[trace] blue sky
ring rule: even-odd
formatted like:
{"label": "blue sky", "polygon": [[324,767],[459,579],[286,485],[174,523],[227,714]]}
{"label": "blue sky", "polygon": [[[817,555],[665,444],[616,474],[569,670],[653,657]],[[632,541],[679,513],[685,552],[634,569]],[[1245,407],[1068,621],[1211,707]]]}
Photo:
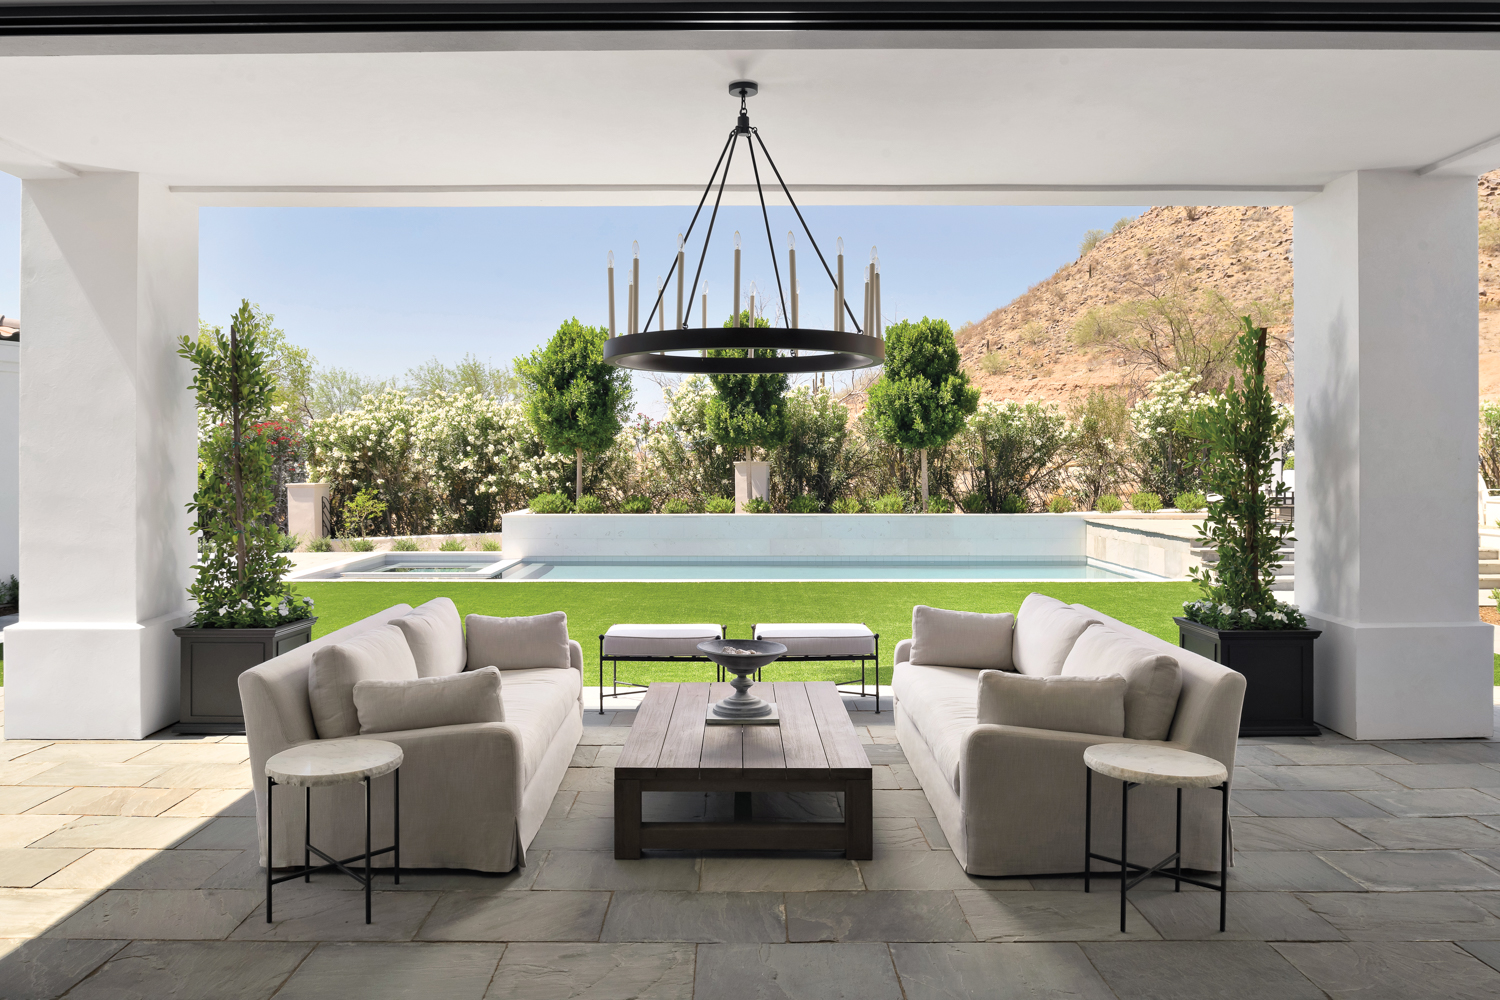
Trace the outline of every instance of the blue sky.
{"label": "blue sky", "polygon": [[[625,277],[632,239],[641,243],[643,285],[654,291],[657,275],[665,275],[692,207],[662,208],[316,209],[203,209],[200,215],[200,312],[211,321],[224,323],[243,297],[272,312],[293,341],[310,349],[319,362],[374,376],[398,375],[429,357],[454,362],[468,353],[503,364],[543,343],[568,316],[599,325],[607,320],[605,253],[616,252],[618,317],[623,324]],[[883,305],[887,320],[935,315],[958,325],[981,318],[1073,258],[1085,230],[1108,227],[1141,207],[811,207],[803,211],[825,254],[831,256],[837,236],[845,239],[851,301],[859,312],[859,270],[876,244],[881,258]],[[712,317],[728,317],[732,269],[732,233],[740,229],[745,250],[743,281],[771,291],[776,287],[758,208],[721,209],[705,270]],[[0,174],[0,313],[18,315],[18,180]],[[832,289],[808,268],[816,260],[799,228],[797,243],[803,325],[826,325],[832,313]],[[789,208],[771,206],[772,231],[783,268],[787,232],[796,222]],[[649,412],[657,408],[655,387],[641,384],[637,402]],[[708,210],[689,247],[696,249]]]}

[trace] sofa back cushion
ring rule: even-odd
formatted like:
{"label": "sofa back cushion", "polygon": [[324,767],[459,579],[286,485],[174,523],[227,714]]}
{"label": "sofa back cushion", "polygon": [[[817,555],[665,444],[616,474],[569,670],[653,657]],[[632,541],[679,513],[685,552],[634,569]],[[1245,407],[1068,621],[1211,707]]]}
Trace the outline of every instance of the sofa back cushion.
{"label": "sofa back cushion", "polygon": [[308,695],[318,739],[331,739],[357,735],[360,731],[358,714],[353,694],[355,684],[364,680],[412,680],[418,677],[416,664],[402,631],[393,625],[384,625],[355,636],[344,642],[319,649],[314,654],[308,676]]}
{"label": "sofa back cushion", "polygon": [[415,661],[419,676],[424,678],[459,673],[464,669],[466,661],[466,649],[461,618],[453,601],[447,597],[439,597],[418,607],[408,614],[391,622],[403,632]]}
{"label": "sofa back cushion", "polygon": [[404,680],[363,680],[356,682],[353,693],[361,734],[392,732],[477,723],[505,721],[500,670],[486,666],[480,670]]}
{"label": "sofa back cushion", "polygon": [[1090,625],[1076,641],[1062,669],[1062,676],[1095,676],[1118,674],[1126,679],[1124,711],[1124,736],[1129,739],[1165,740],[1170,730],[1181,687],[1180,669],[1175,657],[1101,623]]}
{"label": "sofa back cushion", "polygon": [[495,617],[470,614],[465,618],[468,668],[473,670],[493,665],[501,670],[545,668],[568,668],[570,664],[566,612],[554,612],[549,614],[520,617]]}
{"label": "sofa back cushion", "polygon": [[947,610],[918,605],[913,608],[913,633],[910,660],[915,663],[976,669],[1012,670],[1012,636],[1015,618],[1011,613],[989,614]]}
{"label": "sofa back cushion", "polygon": [[1096,735],[1115,738],[1124,736],[1127,681],[1121,675],[1085,676],[1080,675],[1036,676],[989,670],[980,673],[977,722],[982,723]]}
{"label": "sofa back cushion", "polygon": [[1042,594],[1032,593],[1025,599],[1017,615],[1013,645],[1014,668],[1024,674],[1040,676],[1058,675],[1075,642],[1094,619],[1062,602]]}

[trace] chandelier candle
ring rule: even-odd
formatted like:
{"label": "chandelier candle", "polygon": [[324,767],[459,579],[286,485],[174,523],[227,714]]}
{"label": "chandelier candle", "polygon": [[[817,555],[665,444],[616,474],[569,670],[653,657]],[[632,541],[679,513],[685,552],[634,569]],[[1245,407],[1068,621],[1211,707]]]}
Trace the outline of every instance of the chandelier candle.
{"label": "chandelier candle", "polygon": [[[659,303],[663,295],[664,287],[664,282],[661,276],[657,276],[657,281],[658,295],[657,300]],[[658,316],[659,330],[665,330],[665,309],[659,310]]]}
{"label": "chandelier candle", "polygon": [[739,314],[740,310],[741,265],[741,243],[740,234],[737,230],[734,235],[733,299],[733,311],[734,315],[733,326],[737,328],[740,326]]}
{"label": "chandelier candle", "polygon": [[[877,254],[873,259],[872,267],[873,273],[874,319],[873,329],[867,331],[878,339],[883,339],[883,323],[881,311],[879,259]],[[876,249],[872,246],[872,255]]]}
{"label": "chandelier candle", "polygon": [[634,334],[640,332],[639,325],[639,286],[640,280],[639,247],[638,241],[633,241],[632,248],[633,252],[632,269],[630,312],[630,332]]}
{"label": "chandelier candle", "polygon": [[839,237],[837,243],[837,272],[835,288],[835,322],[834,329],[837,333],[845,331],[843,306],[846,298],[845,289],[845,275],[843,245],[843,238]]}
{"label": "chandelier candle", "polygon": [[794,329],[799,327],[798,315],[799,311],[798,302],[798,291],[796,265],[796,255],[794,241],[794,233],[789,230],[788,235],[789,265],[789,284],[791,292],[791,325]]}
{"label": "chandelier candle", "polygon": [[684,314],[684,238],[680,233],[678,239],[679,246],[676,260],[677,288],[676,329],[685,329]]}
{"label": "chandelier candle", "polygon": [[614,338],[616,331],[614,272],[614,254],[611,250],[608,255],[608,304],[609,336]]}

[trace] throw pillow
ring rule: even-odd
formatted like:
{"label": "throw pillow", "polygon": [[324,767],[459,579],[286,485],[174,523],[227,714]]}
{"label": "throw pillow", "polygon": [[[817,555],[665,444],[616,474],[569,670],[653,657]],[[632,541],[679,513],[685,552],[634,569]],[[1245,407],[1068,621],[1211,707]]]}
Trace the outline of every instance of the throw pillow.
{"label": "throw pillow", "polygon": [[500,669],[565,668],[570,666],[566,613],[562,611],[548,614],[524,617],[496,617],[469,614],[465,619],[468,669],[495,666]]}
{"label": "throw pillow", "polygon": [[465,668],[466,654],[462,622],[454,603],[449,597],[439,597],[420,606],[405,616],[395,619],[391,623],[402,631],[415,660],[419,676],[428,677],[458,673]]}
{"label": "throw pillow", "polygon": [[1033,593],[1026,598],[1018,612],[1015,626],[1013,648],[1014,668],[1024,674],[1045,676],[1058,675],[1076,640],[1094,619],[1055,599],[1041,594]]}
{"label": "throw pillow", "polygon": [[1062,669],[1063,676],[1092,676],[1119,674],[1125,678],[1127,685],[1124,707],[1125,719],[1124,736],[1131,739],[1164,740],[1168,738],[1181,687],[1180,667],[1175,657],[1131,636],[1119,632],[1104,624],[1091,624],[1077,640]]}
{"label": "throw pillow", "polygon": [[367,680],[356,682],[353,692],[361,734],[393,732],[474,723],[505,721],[500,670],[491,666],[474,671],[399,681]]}
{"label": "throw pillow", "polygon": [[986,670],[979,677],[978,723],[1090,734],[1115,738],[1124,736],[1127,681],[1123,676],[1031,676],[1015,673]]}
{"label": "throw pillow", "polygon": [[1008,613],[988,614],[947,610],[919,605],[913,608],[913,632],[910,662],[919,664],[980,669],[1013,670],[1011,651],[1014,616]]}
{"label": "throw pillow", "polygon": [[359,733],[359,721],[353,695],[354,685],[362,680],[410,680],[418,677],[415,660],[401,630],[388,624],[361,633],[343,642],[318,649],[314,652],[308,674],[309,700],[318,739],[329,739],[353,736]]}

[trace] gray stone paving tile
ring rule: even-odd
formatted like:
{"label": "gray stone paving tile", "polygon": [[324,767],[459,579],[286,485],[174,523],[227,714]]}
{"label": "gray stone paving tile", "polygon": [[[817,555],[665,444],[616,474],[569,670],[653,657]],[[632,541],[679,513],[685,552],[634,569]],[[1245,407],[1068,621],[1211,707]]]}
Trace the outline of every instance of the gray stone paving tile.
{"label": "gray stone paving tile", "polygon": [[1375,765],[1371,769],[1410,788],[1500,788],[1500,770],[1483,764],[1404,764],[1400,765]]}
{"label": "gray stone paving tile", "polygon": [[1276,945],[1277,949],[1307,977],[1336,1000],[1491,1000],[1500,994],[1500,974],[1452,943],[1385,943],[1355,942],[1341,943]]}
{"label": "gray stone paving tile", "polygon": [[937,819],[933,817],[918,817],[917,822],[932,849],[937,850],[951,850],[951,846]]}
{"label": "gray stone paving tile", "polygon": [[[21,761],[11,761],[9,762],[0,762],[0,786],[16,785],[25,782],[37,785],[43,785],[54,784],[44,781],[29,781],[38,775],[55,769],[61,765],[47,762],[25,763]],[[66,781],[55,784],[70,784]]]}
{"label": "gray stone paving tile", "polygon": [[1246,767],[1255,765],[1266,766],[1275,766],[1290,765],[1296,762],[1281,753],[1278,748],[1270,746],[1240,745],[1236,750],[1234,759],[1237,767]]}
{"label": "gray stone paving tile", "polygon": [[882,818],[873,821],[873,834],[876,853],[891,850],[911,850],[928,851],[932,849],[916,819],[912,818]]}
{"label": "gray stone paving tile", "polygon": [[[528,851],[527,867],[517,867],[506,873],[492,873],[455,869],[402,869],[402,882],[397,886],[387,877],[381,877],[376,884],[380,889],[393,892],[416,891],[462,891],[480,893],[529,889],[533,887],[547,853]],[[360,886],[348,879],[339,879],[340,887],[361,892]]]}
{"label": "gray stone paving tile", "polygon": [[1500,972],[1500,941],[1460,941],[1456,944],[1492,968]]}
{"label": "gray stone paving tile", "polygon": [[581,792],[576,794],[576,798],[568,813],[569,817],[614,817],[613,807],[614,801],[612,792]]}
{"label": "gray stone paving tile", "polygon": [[1345,824],[1367,838],[1388,849],[1460,849],[1500,847],[1500,831],[1467,817],[1446,817],[1442,818],[1346,818]]}
{"label": "gray stone paving tile", "polygon": [[586,726],[580,740],[580,745],[614,745],[623,746],[628,736],[628,729],[605,726]]}
{"label": "gray stone paving tile", "polygon": [[741,943],[782,942],[786,941],[785,912],[781,894],[760,892],[729,893],[629,891],[615,893],[599,940],[606,941]]}
{"label": "gray stone paving tile", "polygon": [[697,996],[707,1000],[902,1000],[902,993],[888,949],[883,944],[853,943],[706,945],[698,947]]}
{"label": "gray stone paving tile", "polygon": [[83,849],[0,848],[0,887],[29,889],[89,852]]}
{"label": "gray stone paving tile", "polygon": [[532,841],[529,850],[613,851],[614,837],[614,822],[612,818],[574,817],[549,818],[543,824]]}
{"label": "gray stone paving tile", "polygon": [[125,849],[95,849],[45,881],[43,888],[144,889],[193,889],[202,887],[204,881],[238,857],[238,852],[208,851]]}
{"label": "gray stone paving tile", "polygon": [[36,937],[88,904],[98,894],[97,890],[77,889],[0,888],[0,939],[18,939]]}
{"label": "gray stone paving tile", "polygon": [[695,965],[694,945],[637,944],[564,944],[516,943],[507,947],[485,1000],[673,1000],[692,1000]]}
{"label": "gray stone paving tile", "polygon": [[498,893],[453,891],[442,894],[416,935],[419,940],[468,941],[597,941],[610,903],[608,892],[558,891],[543,892],[523,891]]}
{"label": "gray stone paving tile", "polygon": [[1270,817],[1244,817],[1232,822],[1233,846],[1237,852],[1276,851],[1344,850],[1372,849],[1379,846],[1337,821],[1328,818]]}
{"label": "gray stone paving tile", "polygon": [[1091,893],[1041,890],[1023,893],[962,890],[955,894],[978,940],[1006,941],[1156,940],[1161,936],[1138,912],[1133,902],[1127,902],[1127,933],[1119,931],[1119,897],[1117,892],[1100,891],[1098,886]]}
{"label": "gray stone paving tile", "polygon": [[313,948],[312,944],[140,941],[129,944],[69,994],[70,1000],[241,1000],[269,999]]}
{"label": "gray stone paving tile", "polygon": [[1475,789],[1458,788],[1454,789],[1428,789],[1390,792],[1368,791],[1357,793],[1359,797],[1390,814],[1401,817],[1484,816],[1500,816],[1500,799]]}
{"label": "gray stone paving tile", "polygon": [[635,860],[616,860],[611,853],[600,851],[569,851],[553,850],[542,864],[534,886],[538,889],[623,890],[637,889],[682,890],[697,889],[699,882],[699,861],[695,858],[669,857],[645,857]]}
{"label": "gray stone paving tile", "polygon": [[1284,891],[1288,890],[1311,891],[1359,891],[1360,885],[1333,868],[1316,854],[1299,851],[1237,853],[1229,874],[1230,891]]}
{"label": "gray stone paving tile", "polygon": [[1232,794],[1231,815],[1237,805],[1253,815],[1276,817],[1309,817],[1384,816],[1389,814],[1348,791],[1327,790],[1305,791],[1263,791],[1251,790]]}
{"label": "gray stone paving tile", "polygon": [[940,944],[903,943],[890,946],[906,1000],[1053,1000],[1116,1000],[1114,995],[1077,944],[1031,943],[962,943]]}
{"label": "gray stone paving tile", "polygon": [[1246,1000],[1326,1000],[1326,995],[1271,946],[1262,942],[1205,941],[1201,942],[1166,941],[1162,942],[1103,942],[1082,944],[1082,949],[1120,1000]]}
{"label": "gray stone paving tile", "polygon": [[198,888],[207,889],[239,889],[264,891],[264,869],[260,866],[258,850],[248,850],[239,853],[221,868],[198,884]]}
{"label": "gray stone paving tile", "polygon": [[1297,894],[1305,904],[1352,940],[1381,941],[1403,941],[1473,939],[1500,939],[1500,918],[1476,902],[1483,895],[1448,892],[1360,892],[1356,893],[1315,893]]}
{"label": "gray stone paving tile", "polygon": [[576,747],[569,767],[592,767],[598,755],[599,749],[597,745],[585,745],[581,744]]}
{"label": "gray stone paving tile", "polygon": [[416,998],[440,998],[444,1000],[482,1000],[506,946],[493,943],[354,943],[319,945],[302,963],[276,995],[276,1000],[412,1000]]}
{"label": "gray stone paving tile", "polygon": [[924,853],[913,851],[893,851],[873,859],[857,861],[866,888],[874,890],[886,889],[899,890],[987,888],[990,880],[967,875],[950,850],[935,850]]}
{"label": "gray stone paving tile", "polygon": [[[164,849],[176,846],[205,826],[207,821],[202,819],[181,817],[84,816],[64,818],[69,822],[33,845],[41,847],[117,848]],[[0,817],[18,819],[23,817]]]}
{"label": "gray stone paving tile", "polygon": [[[1283,767],[1256,766],[1251,769],[1277,788],[1288,790],[1332,790],[1399,789],[1402,785],[1374,768],[1361,765],[1298,765]],[[1418,765],[1400,765],[1410,767]]]}
{"label": "gray stone paving tile", "polygon": [[1500,763],[1500,746],[1492,743],[1453,740],[1437,742],[1399,741],[1372,744],[1412,763],[1425,764],[1448,763]]}
{"label": "gray stone paving tile", "polygon": [[129,760],[134,764],[246,764],[249,759],[249,749],[245,743],[197,743],[174,741],[158,744]]}
{"label": "gray stone paving tile", "polygon": [[1280,786],[1245,766],[1236,766],[1233,772],[1232,787],[1235,791],[1244,790],[1277,790]]}
{"label": "gray stone paving tile", "polygon": [[613,769],[590,767],[570,767],[565,774],[560,787],[564,790],[583,791],[613,791]]}
{"label": "gray stone paving tile", "polygon": [[0,814],[12,814],[23,813],[49,800],[71,790],[61,786],[36,786],[0,785]]}
{"label": "gray stone paving tile", "polygon": [[[38,740],[6,740],[0,739],[0,762],[14,760],[34,752],[49,745],[52,741]],[[3,718],[3,712],[0,712],[0,718]],[[1,692],[4,687],[0,687]],[[0,701],[1,706],[4,701]]]}
{"label": "gray stone paving tile", "polygon": [[896,744],[882,744],[868,743],[863,746],[867,757],[872,765],[906,764],[908,761],[901,747]]}
{"label": "gray stone paving tile", "polygon": [[1366,888],[1387,891],[1479,891],[1500,889],[1500,873],[1459,851],[1364,851],[1360,852],[1321,852],[1316,855]]}
{"label": "gray stone paving tile", "polygon": [[788,892],[830,890],[861,890],[865,887],[855,862],[840,858],[754,857],[709,857],[702,859],[699,890],[733,892],[756,891]]}
{"label": "gray stone paving tile", "polygon": [[48,937],[110,939],[219,940],[228,936],[243,919],[263,901],[263,893],[237,890],[109,890],[47,932]]}
{"label": "gray stone paving tile", "polygon": [[917,790],[877,790],[872,793],[873,803],[873,816],[879,818],[909,818],[930,817],[934,815],[923,791]]}
{"label": "gray stone paving tile", "polygon": [[1291,940],[1338,940],[1344,937],[1333,925],[1315,913],[1293,894],[1285,892],[1244,892],[1231,894],[1227,902],[1225,932],[1219,932],[1219,899],[1217,893],[1205,892],[1187,893],[1156,892],[1131,895],[1131,900],[1163,937],[1172,940],[1241,940],[1264,941]]}
{"label": "gray stone paving tile", "polygon": [[364,891],[346,892],[326,884],[291,882],[274,887],[273,894],[272,923],[266,923],[263,900],[229,936],[230,940],[261,941],[404,941],[412,939],[441,895],[435,892],[372,892],[370,924],[364,923]]}
{"label": "gray stone paving tile", "polygon": [[12,1000],[50,1000],[64,993],[126,945],[126,941],[74,941],[46,939],[0,941],[0,996]]}
{"label": "gray stone paving tile", "polygon": [[213,819],[205,826],[177,846],[181,849],[218,850],[246,850],[258,848],[257,820],[251,817],[220,817]]}
{"label": "gray stone paving tile", "polygon": [[1345,765],[1400,764],[1411,763],[1407,759],[1373,744],[1357,743],[1326,744],[1321,742],[1302,745],[1289,745],[1276,748],[1277,754],[1291,759],[1290,763],[1301,765]]}
{"label": "gray stone paving tile", "polygon": [[976,940],[953,891],[867,891],[863,892],[789,892],[785,895],[787,940],[797,942],[879,941],[969,941]]}

